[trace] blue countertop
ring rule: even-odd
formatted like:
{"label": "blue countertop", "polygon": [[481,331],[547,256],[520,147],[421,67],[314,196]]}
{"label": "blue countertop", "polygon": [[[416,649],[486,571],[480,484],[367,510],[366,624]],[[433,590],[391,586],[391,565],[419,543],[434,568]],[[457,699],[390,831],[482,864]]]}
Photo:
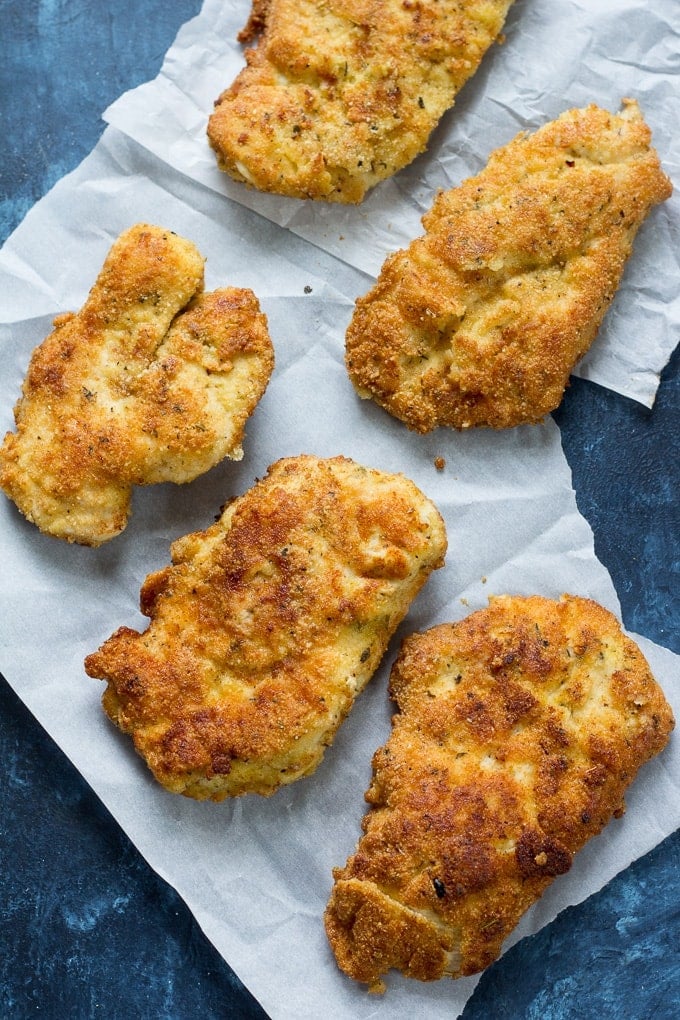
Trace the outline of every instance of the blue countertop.
{"label": "blue countertop", "polygon": [[[179,897],[150,869],[71,764],[0,677],[0,819],[0,1018],[88,1018],[256,1018],[266,1016],[207,940]],[[5,140],[0,168],[0,241],[4,241],[32,205],[94,147],[104,127],[100,112],[125,90],[154,77],[181,24],[200,10],[200,0],[121,0],[111,5],[77,0],[0,0],[0,116]],[[680,1017],[680,893],[678,889],[680,834],[676,833],[586,902],[563,913],[546,929],[516,946],[484,975],[464,1014],[465,1020],[564,1020],[578,1018],[657,1020]],[[574,380],[557,415],[581,511],[594,529],[596,553],[614,578],[626,626],[679,653],[678,541],[680,355],[677,351],[663,376],[653,412],[590,383]]]}

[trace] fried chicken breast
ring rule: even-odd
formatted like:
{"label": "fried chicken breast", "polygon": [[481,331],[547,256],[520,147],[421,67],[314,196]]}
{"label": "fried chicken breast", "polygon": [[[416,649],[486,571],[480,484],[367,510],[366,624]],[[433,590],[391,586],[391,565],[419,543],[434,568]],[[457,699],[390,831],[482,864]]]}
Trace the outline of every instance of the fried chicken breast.
{"label": "fried chicken breast", "polygon": [[239,40],[248,42],[261,33],[255,48],[246,51],[247,66],[220,96],[208,124],[208,136],[223,171],[259,190],[294,197],[346,203],[360,203],[369,189],[409,163],[424,150],[432,131],[501,31],[511,0],[442,0],[436,3],[408,0],[255,0],[252,17]]}
{"label": "fried chicken breast", "polygon": [[567,112],[532,135],[522,134],[492,154],[484,171],[438,196],[423,220],[426,233],[386,260],[373,290],[358,300],[346,337],[346,366],[359,395],[370,397],[414,431],[425,433],[438,426],[503,428],[539,421],[560,403],[573,366],[590,346],[616,290],[637,231],[652,206],[671,195],[671,183],[662,170],[637,102],[625,100],[621,114],[613,115],[593,105]]}
{"label": "fried chicken breast", "polygon": [[406,639],[391,674],[391,693],[398,707],[389,741],[373,756],[374,777],[365,798],[371,806],[356,853],[338,870],[325,918],[328,937],[340,967],[348,975],[381,991],[381,978],[391,967],[420,980],[471,975],[492,963],[521,916],[555,878],[569,869],[575,852],[624,810],[624,793],[640,766],[663,748],[674,725],[671,711],[638,646],[623,634],[614,616],[593,601],[567,595],[557,602],[544,598],[503,596],[459,623],[439,626]]}
{"label": "fried chicken breast", "polygon": [[144,634],[124,627],[85,660],[87,674],[108,681],[102,704],[113,721],[128,734],[160,783],[170,791],[201,799],[218,800],[247,793],[267,794],[314,771],[345,715],[376,669],[394,631],[432,570],[442,565],[446,546],[445,526],[436,508],[408,479],[361,466],[348,459],[303,456],[279,460],[253,488],[228,505],[217,524],[172,544],[172,564],[147,578],[141,590],[141,609],[152,620]]}
{"label": "fried chicken breast", "polygon": [[0,450],[0,487],[42,532],[70,541],[95,547],[119,534],[127,524],[132,486],[164,482],[186,483],[227,457],[241,458],[244,425],[262,396],[273,369],[274,355],[265,317],[251,290],[229,288],[203,293],[204,261],[194,245],[169,231],[139,223],[116,240],[81,311],[58,316],[53,331],[33,353],[21,397],[15,409],[16,433],[8,433]]}

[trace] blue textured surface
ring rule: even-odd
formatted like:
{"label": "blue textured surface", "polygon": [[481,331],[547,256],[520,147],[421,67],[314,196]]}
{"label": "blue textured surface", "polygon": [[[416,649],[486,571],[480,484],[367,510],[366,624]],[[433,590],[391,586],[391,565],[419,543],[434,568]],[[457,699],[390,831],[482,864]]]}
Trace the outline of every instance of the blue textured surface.
{"label": "blue textured surface", "polygon": [[[142,1018],[170,1020],[264,1017],[262,1013],[203,935],[179,897],[149,868],[78,774],[4,682],[0,680],[0,895],[0,1018]],[[4,240],[36,200],[91,150],[103,130],[100,112],[123,91],[154,76],[181,23],[198,12],[200,0],[118,0],[114,5],[82,0],[0,0],[0,121],[5,142],[0,172],[0,240]],[[672,1019],[680,1016],[680,896],[678,890],[680,836],[678,832],[585,903],[562,914],[551,926],[514,948],[484,975],[464,1014],[466,1020]],[[654,412],[576,379],[557,414],[580,508],[594,529],[597,554],[613,575],[627,626],[679,652],[678,537],[680,355],[676,354],[664,375]]]}

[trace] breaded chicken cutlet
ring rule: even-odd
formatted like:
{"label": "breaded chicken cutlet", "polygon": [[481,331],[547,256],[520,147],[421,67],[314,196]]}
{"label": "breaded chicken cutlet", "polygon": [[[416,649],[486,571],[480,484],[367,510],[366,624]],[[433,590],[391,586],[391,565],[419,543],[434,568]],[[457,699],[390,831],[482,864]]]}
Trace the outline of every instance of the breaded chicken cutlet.
{"label": "breaded chicken cutlet", "polygon": [[627,99],[619,116],[593,106],[567,112],[532,135],[521,134],[508,145],[493,152],[484,171],[438,196],[423,220],[426,233],[386,260],[374,289],[358,300],[346,337],[346,366],[359,395],[371,398],[413,430],[424,433],[443,425],[460,429],[475,426],[502,428],[539,421],[560,403],[572,369],[592,343],[617,288],[636,233],[651,207],[671,195],[671,183],[663,172],[637,103]]}
{"label": "breaded chicken cutlet", "polygon": [[58,316],[53,331],[33,353],[15,414],[17,433],[7,433],[0,454],[0,487],[41,531],[65,540],[95,547],[121,533],[129,519],[131,486],[167,482],[187,483],[225,458],[240,459],[245,424],[265,390],[275,361],[265,318],[252,291],[230,287],[204,294],[204,260],[192,243],[156,226],[139,223],[117,238],[81,311]]}
{"label": "breaded chicken cutlet", "polygon": [[246,50],[247,65],[217,101],[208,125],[208,136],[221,168],[234,178],[260,190],[298,198],[347,203],[360,203],[368,190],[406,165],[425,149],[431,132],[500,33],[512,0],[440,0],[436,3],[408,0],[255,0],[252,17],[239,40],[249,42],[259,35],[256,48]]}
{"label": "breaded chicken cutlet", "polygon": [[389,681],[398,709],[388,743],[375,753],[373,781],[365,797],[371,806],[356,853],[334,873],[335,883],[326,913],[326,930],[339,965],[350,977],[382,991],[382,977],[392,967],[420,981],[471,975],[492,964],[520,917],[556,877],[569,869],[575,852],[624,810],[624,793],[640,766],[663,748],[674,725],[671,711],[638,646],[623,634],[614,616],[593,601],[566,595],[558,602],[543,598],[503,596],[458,624],[438,626],[405,639]]}
{"label": "breaded chicken cutlet", "polygon": [[141,609],[152,621],[144,634],[123,627],[86,660],[87,674],[108,681],[102,704],[112,720],[129,734],[158,781],[169,791],[200,799],[220,800],[250,792],[265,795],[314,771],[354,700],[376,670],[393,632],[432,570],[442,565],[447,542],[443,521],[433,504],[407,478],[363,467],[348,459],[303,456],[279,460],[253,488],[228,505],[217,524],[172,544],[172,565],[146,578],[141,593]]}

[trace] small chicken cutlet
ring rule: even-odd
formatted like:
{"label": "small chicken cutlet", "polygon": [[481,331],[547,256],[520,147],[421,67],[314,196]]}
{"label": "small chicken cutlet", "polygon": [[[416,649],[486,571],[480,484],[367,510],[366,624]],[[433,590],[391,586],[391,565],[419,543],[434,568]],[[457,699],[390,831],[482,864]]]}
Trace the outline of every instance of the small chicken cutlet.
{"label": "small chicken cutlet", "polygon": [[302,199],[319,199],[343,203],[359,203],[371,187],[404,167],[426,148],[429,136],[500,32],[512,0],[440,0],[436,3],[396,0],[255,0],[249,24],[239,38],[244,43],[259,35],[256,47],[246,51],[247,65],[217,101],[208,125],[208,135],[222,169],[234,178],[260,190]]}
{"label": "small chicken cutlet", "polygon": [[199,799],[219,800],[251,792],[265,795],[314,771],[341,722],[379,664],[390,638],[432,570],[442,565],[446,547],[445,527],[437,509],[407,478],[362,467],[349,459],[303,456],[279,460],[252,489],[228,505],[219,521],[206,530],[181,539],[172,546],[172,565],[149,576],[141,589],[141,609],[152,621],[144,633],[121,627],[86,663],[87,674],[109,682],[102,702],[110,718],[128,734],[158,780],[167,790]]}
{"label": "small chicken cutlet", "polygon": [[340,968],[351,977],[382,991],[382,976],[393,967],[421,981],[475,974],[493,962],[522,915],[556,877],[567,871],[577,850],[624,811],[624,793],[640,766],[664,748],[674,724],[672,713],[643,656],[609,612],[590,600],[566,595],[558,602],[543,598],[503,596],[456,625],[442,625],[407,638],[393,668],[390,691],[398,706],[389,740],[374,756],[374,776],[365,798],[371,806],[355,856],[334,872],[335,883],[326,914],[326,929]]}
{"label": "small chicken cutlet", "polygon": [[192,243],[158,227],[140,223],[118,237],[81,311],[58,316],[51,335],[33,352],[21,397],[15,409],[16,433],[8,433],[0,450],[0,486],[26,517],[48,535],[95,547],[119,534],[128,522],[132,486],[171,481],[181,483],[190,481],[226,457],[240,459],[245,424],[263,394],[274,366],[274,356],[266,320],[252,291],[230,287],[204,294],[204,261]]}
{"label": "small chicken cutlet", "polygon": [[637,103],[626,99],[621,113],[615,116],[595,106],[567,112],[532,135],[522,134],[492,154],[484,171],[453,189],[439,194],[423,221],[427,233],[387,259],[372,291],[358,300],[346,337],[346,366],[359,395],[370,397],[414,431],[426,433],[438,426],[503,428],[539,421],[560,404],[571,370],[591,345],[617,288],[636,233],[651,207],[671,195],[671,183],[663,172]]}

